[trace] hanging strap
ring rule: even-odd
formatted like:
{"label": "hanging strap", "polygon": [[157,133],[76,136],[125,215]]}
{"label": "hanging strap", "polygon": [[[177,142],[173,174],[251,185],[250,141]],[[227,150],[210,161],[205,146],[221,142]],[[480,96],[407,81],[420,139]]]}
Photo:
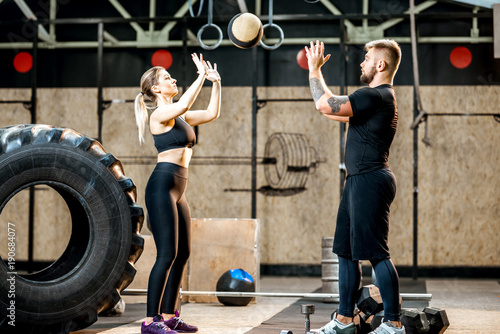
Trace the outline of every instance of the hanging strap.
{"label": "hanging strap", "polygon": [[414,89],[416,98],[418,114],[414,119],[409,129],[414,129],[418,127],[419,123],[426,120],[426,113],[424,109],[422,104],[420,92],[419,73],[417,51],[417,44],[415,16],[414,7],[414,0],[410,0],[410,18],[411,38],[412,60],[413,65],[414,85]]}
{"label": "hanging strap", "polygon": [[264,31],[267,27],[272,27],[279,31],[280,36],[279,40],[276,44],[271,46],[267,45],[261,40],[260,39],[260,44],[264,49],[269,50],[273,50],[278,48],[282,43],[284,39],[284,35],[283,31],[280,26],[277,25],[273,23],[273,0],[269,0],[269,23],[265,24],[263,27]]}
{"label": "hanging strap", "polygon": [[[208,23],[201,27],[197,34],[197,38],[200,45],[203,49],[209,50],[213,50],[215,49],[221,44],[223,36],[222,30],[217,25],[213,24],[213,0],[209,0],[208,15]],[[219,37],[217,41],[214,45],[210,46],[206,45],[202,40],[202,35],[204,31],[204,30],[209,27],[213,27],[218,31]]]}
{"label": "hanging strap", "polygon": [[199,17],[201,14],[204,2],[204,0],[200,0],[200,3],[198,13],[197,15],[194,15],[193,8],[191,0],[189,0],[189,10],[191,17]]}

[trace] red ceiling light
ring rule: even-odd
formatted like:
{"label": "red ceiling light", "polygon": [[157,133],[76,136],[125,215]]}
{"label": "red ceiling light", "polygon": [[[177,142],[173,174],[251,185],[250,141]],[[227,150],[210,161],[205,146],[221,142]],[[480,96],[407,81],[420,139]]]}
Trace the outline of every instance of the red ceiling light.
{"label": "red ceiling light", "polygon": [[25,73],[31,70],[31,69],[33,65],[33,59],[30,53],[26,52],[19,52],[14,58],[13,63],[15,70],[20,73]]}
{"label": "red ceiling light", "polygon": [[154,52],[153,56],[151,58],[151,62],[153,66],[161,66],[167,69],[172,65],[173,59],[172,55],[169,51],[165,50],[161,49],[163,50],[158,50]]}
{"label": "red ceiling light", "polygon": [[469,49],[465,47],[461,46],[457,47],[456,47],[451,51],[450,56],[450,61],[453,66],[459,69],[463,69],[469,66],[472,60],[472,55]]}

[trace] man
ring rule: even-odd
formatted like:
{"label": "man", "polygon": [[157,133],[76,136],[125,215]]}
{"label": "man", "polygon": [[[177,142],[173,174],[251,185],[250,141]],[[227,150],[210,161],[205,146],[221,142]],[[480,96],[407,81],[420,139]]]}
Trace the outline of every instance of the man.
{"label": "man", "polygon": [[339,205],[333,250],[339,257],[339,309],[333,320],[320,329],[318,333],[329,334],[355,334],[355,327],[353,321],[356,296],[360,283],[361,275],[360,260],[369,260],[373,267],[383,301],[385,321],[372,333],[389,334],[404,334],[405,330],[400,321],[399,288],[399,277],[390,257],[389,249],[387,244],[389,228],[389,209],[396,193],[396,180],[388,165],[389,150],[396,131],[397,123],[397,106],[392,84],[401,59],[401,51],[399,46],[394,40],[377,40],[365,44],[366,55],[361,65],[361,82],[368,85],[347,96],[337,96],[330,91],[324,81],[321,68],[329,59],[330,55],[324,56],[324,44],[318,41],[305,48],[309,67],[310,88],[317,109],[330,119],[342,122],[349,122],[345,156],[347,175],[345,186]]}

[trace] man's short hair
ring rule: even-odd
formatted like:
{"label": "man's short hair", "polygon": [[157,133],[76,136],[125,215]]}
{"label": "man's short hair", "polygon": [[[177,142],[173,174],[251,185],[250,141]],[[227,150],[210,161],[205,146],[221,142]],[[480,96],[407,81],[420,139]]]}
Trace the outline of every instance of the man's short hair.
{"label": "man's short hair", "polygon": [[373,48],[383,50],[385,55],[384,59],[386,62],[390,70],[394,73],[396,72],[399,66],[401,59],[401,49],[398,43],[393,40],[389,39],[379,39],[381,40],[376,40],[366,43],[364,49],[368,51]]}

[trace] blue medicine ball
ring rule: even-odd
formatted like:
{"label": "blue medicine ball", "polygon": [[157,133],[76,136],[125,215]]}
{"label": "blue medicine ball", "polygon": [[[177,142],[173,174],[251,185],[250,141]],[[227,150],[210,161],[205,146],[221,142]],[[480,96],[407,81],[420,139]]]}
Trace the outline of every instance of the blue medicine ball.
{"label": "blue medicine ball", "polygon": [[[216,291],[227,292],[255,292],[255,285],[254,281],[252,277],[249,273],[242,269],[232,269],[227,271],[218,279],[216,287]],[[219,302],[227,306],[245,306],[252,301],[253,297],[223,297],[217,296]]]}

